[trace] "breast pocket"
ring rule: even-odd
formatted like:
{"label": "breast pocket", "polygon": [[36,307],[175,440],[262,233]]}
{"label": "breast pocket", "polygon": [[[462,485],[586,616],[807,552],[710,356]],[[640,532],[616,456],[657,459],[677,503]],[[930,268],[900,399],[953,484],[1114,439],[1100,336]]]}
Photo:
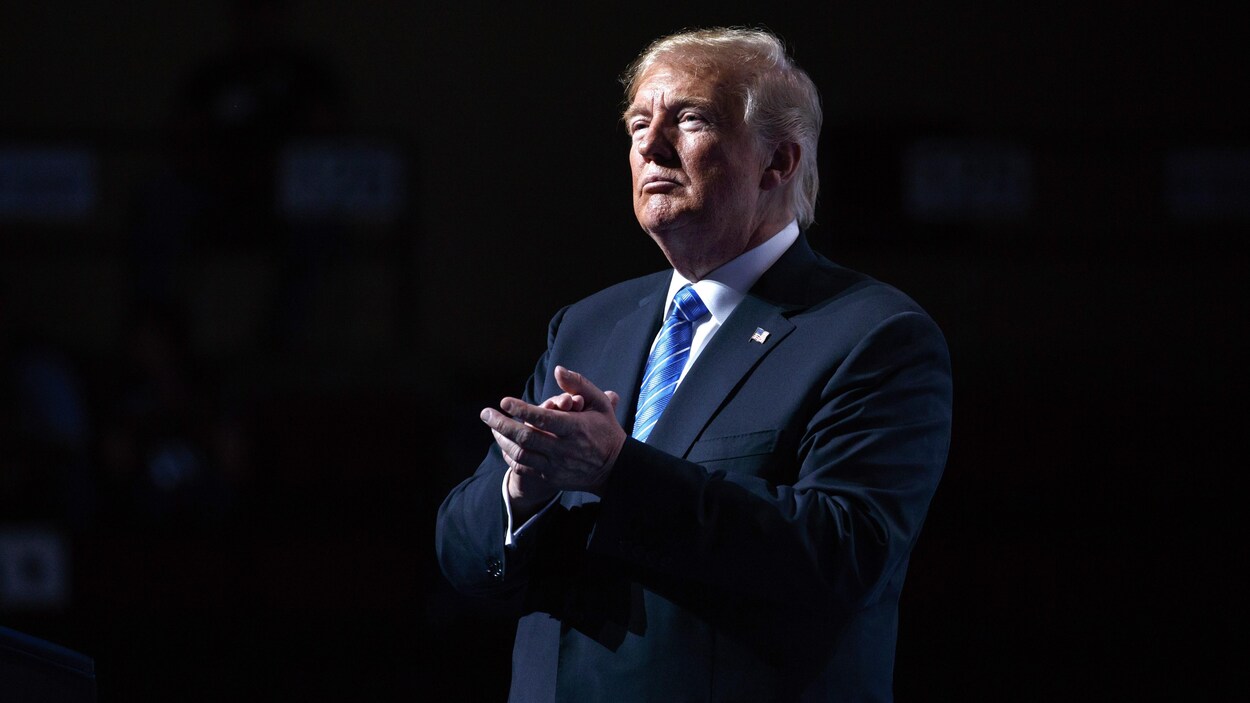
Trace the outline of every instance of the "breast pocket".
{"label": "breast pocket", "polygon": [[686,458],[711,470],[748,473],[762,475],[767,467],[773,462],[782,434],[781,430],[763,430],[741,434],[703,438],[694,444]]}

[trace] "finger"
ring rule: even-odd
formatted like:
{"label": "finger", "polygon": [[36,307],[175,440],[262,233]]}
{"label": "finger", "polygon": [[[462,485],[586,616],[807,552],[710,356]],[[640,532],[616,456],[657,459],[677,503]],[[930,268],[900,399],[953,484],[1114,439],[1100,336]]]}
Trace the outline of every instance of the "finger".
{"label": "finger", "polygon": [[541,404],[540,407],[564,411],[574,411],[579,408],[574,407],[580,402],[585,402],[578,400],[581,396],[574,396],[567,393],[561,393],[548,399]]}
{"label": "finger", "polygon": [[497,445],[510,465],[515,464],[515,460],[511,457],[518,452],[519,448],[514,442],[496,430],[492,429],[491,431]]}
{"label": "finger", "polygon": [[[567,419],[567,414],[562,411],[535,406],[515,398],[504,398],[500,404],[501,409],[514,419],[527,424],[540,431],[530,433],[536,435],[558,436],[567,432],[570,424]],[[513,433],[504,432],[524,446],[526,443],[518,440]]]}
{"label": "finger", "polygon": [[[520,464],[541,467],[545,465],[545,459],[551,448],[552,436],[536,427],[526,423],[523,418],[519,421],[493,409],[487,408],[480,413],[481,420],[502,437],[510,441],[508,445],[501,444],[501,449]],[[522,403],[527,408],[538,409]],[[543,410],[546,413],[555,412]]]}
{"label": "finger", "polygon": [[496,443],[500,450],[506,463],[510,469],[520,475],[542,478],[545,474],[535,464],[547,465],[546,458],[532,451],[527,451],[497,431],[492,430]]}
{"label": "finger", "polygon": [[594,385],[591,381],[581,374],[570,370],[562,366],[556,366],[554,370],[554,377],[559,387],[566,392],[575,395],[582,395],[586,401],[586,409],[592,409],[605,410],[611,408],[611,404],[604,392]]}
{"label": "finger", "polygon": [[613,413],[615,413],[619,403],[620,397],[618,393],[610,390],[605,392],[605,394],[608,398],[611,404],[612,409]]}
{"label": "finger", "polygon": [[517,445],[497,431],[492,429],[492,433],[505,461],[511,469],[523,468],[513,457],[520,449]]}

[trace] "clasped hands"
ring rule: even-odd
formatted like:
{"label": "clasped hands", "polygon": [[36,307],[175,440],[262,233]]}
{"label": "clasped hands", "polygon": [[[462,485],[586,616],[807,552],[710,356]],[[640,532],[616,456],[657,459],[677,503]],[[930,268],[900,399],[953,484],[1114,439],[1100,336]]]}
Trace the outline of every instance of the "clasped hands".
{"label": "clasped hands", "polygon": [[614,415],[619,395],[612,391],[602,391],[582,375],[557,365],[554,370],[555,381],[563,392],[536,406],[510,396],[501,400],[500,411],[489,408],[481,410],[480,419],[489,426],[509,468],[508,492],[514,510],[526,515],[542,506],[561,490],[575,490],[599,493],[626,439],[626,434]]}

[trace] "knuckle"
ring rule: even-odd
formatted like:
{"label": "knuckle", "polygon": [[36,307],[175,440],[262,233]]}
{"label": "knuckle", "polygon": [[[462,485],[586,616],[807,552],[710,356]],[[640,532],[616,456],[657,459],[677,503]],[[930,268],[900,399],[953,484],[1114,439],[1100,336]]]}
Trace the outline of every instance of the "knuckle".
{"label": "knuckle", "polygon": [[532,430],[522,425],[516,432],[513,438],[517,445],[527,445],[532,439],[533,434]]}

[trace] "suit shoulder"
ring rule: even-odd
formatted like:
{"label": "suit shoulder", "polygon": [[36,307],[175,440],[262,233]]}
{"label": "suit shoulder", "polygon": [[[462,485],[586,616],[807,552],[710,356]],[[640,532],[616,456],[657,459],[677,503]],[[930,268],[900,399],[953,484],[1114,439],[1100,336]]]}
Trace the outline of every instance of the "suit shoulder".
{"label": "suit shoulder", "polygon": [[610,314],[618,314],[631,310],[644,303],[649,296],[664,290],[671,276],[671,271],[662,271],[621,282],[603,289],[569,305],[566,314],[575,318],[590,317],[594,318]]}
{"label": "suit shoulder", "polygon": [[892,285],[881,281],[867,274],[854,270],[833,262],[816,253],[814,258],[799,277],[801,281],[789,302],[812,312],[827,311],[831,308],[839,310],[852,307],[876,311],[878,315],[889,316],[904,312],[913,312],[928,316],[923,308],[904,292]]}
{"label": "suit shoulder", "polygon": [[910,325],[918,325],[918,329],[928,329],[930,333],[941,339],[941,331],[926,310],[907,294],[896,287],[865,274],[839,265],[821,257],[818,265],[813,268],[806,282],[803,305],[792,319],[799,325],[835,326],[845,331],[855,331],[864,334],[893,318],[910,318]]}

